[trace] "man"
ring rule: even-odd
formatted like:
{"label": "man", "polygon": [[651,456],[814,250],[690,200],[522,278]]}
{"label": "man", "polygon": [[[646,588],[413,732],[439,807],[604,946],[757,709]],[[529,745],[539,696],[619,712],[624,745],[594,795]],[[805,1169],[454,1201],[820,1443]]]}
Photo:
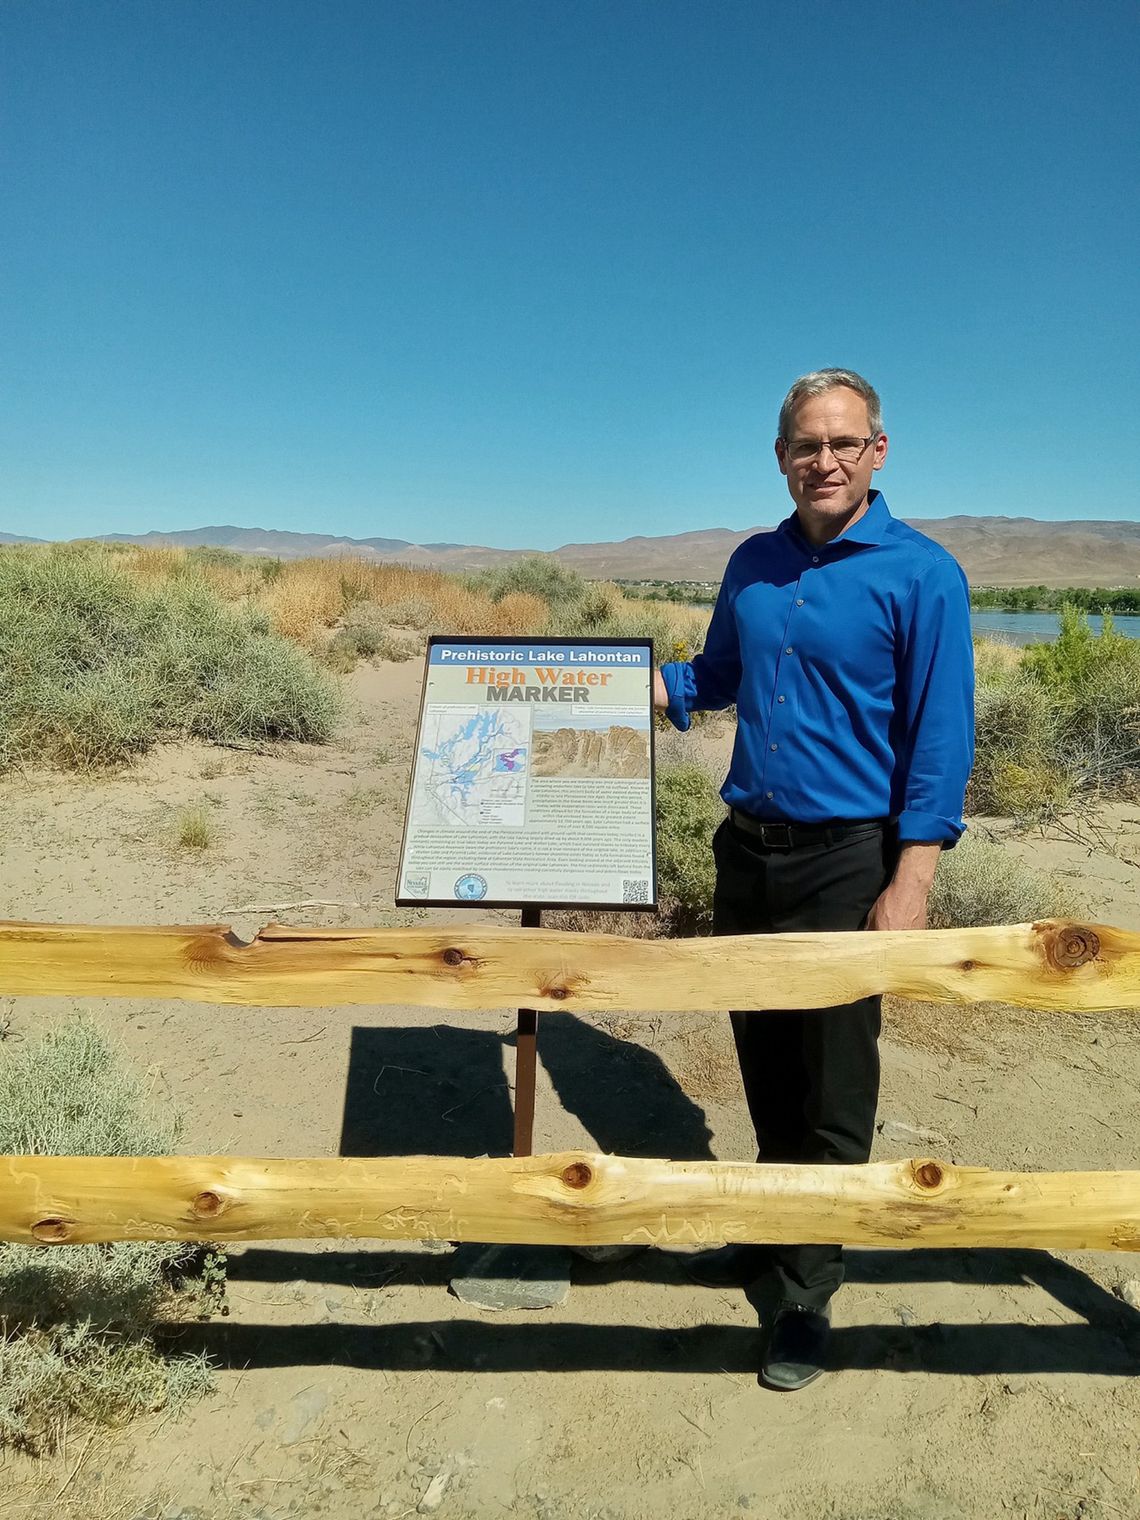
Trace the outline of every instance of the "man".
{"label": "man", "polygon": [[[775,453],[796,509],[777,529],[747,539],[729,559],[703,653],[689,663],[666,664],[655,677],[654,700],[683,731],[693,710],[738,707],[731,768],[721,793],[730,811],[715,835],[714,933],[727,934],[797,931],[922,929],[938,855],[961,835],[964,792],[973,757],[973,669],[967,586],[959,566],[939,545],[892,517],[871,481],[889,452],[878,395],[866,380],[849,370],[828,369],[797,379],[781,407]],[[870,997],[842,1007],[798,1012],[735,1011],[731,1017],[745,1093],[762,1161],[862,1164],[870,1155],[879,1085],[880,998]],[[785,1391],[803,1387],[822,1372],[830,1324],[830,1299],[844,1276],[840,1246],[735,1247],[692,1257],[692,1274],[705,1283],[748,1285],[770,1264],[780,1291],[760,1374],[765,1385]]]}

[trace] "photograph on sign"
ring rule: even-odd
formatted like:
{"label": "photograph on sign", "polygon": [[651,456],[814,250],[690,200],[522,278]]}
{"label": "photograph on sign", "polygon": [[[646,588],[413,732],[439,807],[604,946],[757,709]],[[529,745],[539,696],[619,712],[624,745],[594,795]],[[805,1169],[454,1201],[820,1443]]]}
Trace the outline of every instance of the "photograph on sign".
{"label": "photograph on sign", "polygon": [[429,642],[396,895],[398,906],[473,904],[496,906],[655,908],[653,781],[652,644],[650,640],[433,639]]}

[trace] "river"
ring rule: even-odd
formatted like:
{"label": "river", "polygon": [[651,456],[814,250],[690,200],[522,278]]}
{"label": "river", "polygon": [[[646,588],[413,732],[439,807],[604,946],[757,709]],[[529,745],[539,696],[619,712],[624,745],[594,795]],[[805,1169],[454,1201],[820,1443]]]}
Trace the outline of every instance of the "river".
{"label": "river", "polygon": [[[1059,615],[1045,612],[1027,612],[975,611],[970,614],[974,635],[1019,645],[1040,642],[1052,642],[1059,632]],[[1113,615],[1113,626],[1119,632],[1133,638],[1140,638],[1140,615]],[[1099,614],[1091,614],[1089,620],[1091,628],[1100,633],[1103,619]]]}

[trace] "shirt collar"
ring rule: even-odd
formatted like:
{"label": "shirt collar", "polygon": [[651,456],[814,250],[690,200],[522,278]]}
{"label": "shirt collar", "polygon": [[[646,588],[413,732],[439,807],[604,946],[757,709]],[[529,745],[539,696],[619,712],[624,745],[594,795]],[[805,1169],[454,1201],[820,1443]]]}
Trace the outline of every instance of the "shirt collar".
{"label": "shirt collar", "polygon": [[[849,542],[866,545],[878,545],[884,541],[892,518],[882,493],[873,489],[869,494],[869,506],[861,518],[825,546]],[[779,526],[781,531],[790,533],[804,544],[808,542],[800,528],[795,512]]]}

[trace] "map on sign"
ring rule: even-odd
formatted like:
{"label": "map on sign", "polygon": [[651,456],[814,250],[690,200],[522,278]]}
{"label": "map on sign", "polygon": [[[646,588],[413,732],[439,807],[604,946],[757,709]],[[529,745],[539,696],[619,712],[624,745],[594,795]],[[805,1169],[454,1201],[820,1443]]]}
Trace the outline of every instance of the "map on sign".
{"label": "map on sign", "polygon": [[416,824],[473,827],[495,825],[522,826],[525,820],[526,777],[529,748],[529,716],[509,709],[461,709],[443,707],[426,713],[421,735],[411,816]]}

